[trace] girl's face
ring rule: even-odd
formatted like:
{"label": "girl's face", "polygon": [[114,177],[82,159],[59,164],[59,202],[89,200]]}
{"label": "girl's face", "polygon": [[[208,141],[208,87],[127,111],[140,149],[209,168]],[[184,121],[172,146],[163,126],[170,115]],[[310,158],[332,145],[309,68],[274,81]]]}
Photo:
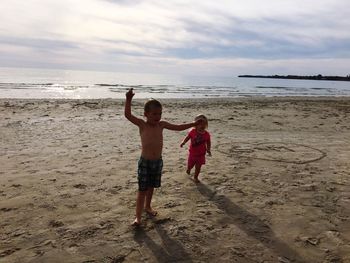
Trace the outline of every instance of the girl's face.
{"label": "girl's face", "polygon": [[144,113],[144,115],[149,123],[154,124],[158,123],[161,119],[162,113],[162,108],[154,108],[149,111]]}
{"label": "girl's face", "polygon": [[201,123],[196,126],[196,129],[200,131],[204,131],[205,130],[207,126],[206,121],[203,120]]}

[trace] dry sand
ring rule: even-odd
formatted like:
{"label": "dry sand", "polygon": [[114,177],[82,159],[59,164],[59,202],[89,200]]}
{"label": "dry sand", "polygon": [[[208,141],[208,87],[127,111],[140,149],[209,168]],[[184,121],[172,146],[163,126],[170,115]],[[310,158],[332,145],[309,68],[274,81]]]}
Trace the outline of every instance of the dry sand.
{"label": "dry sand", "polygon": [[[208,158],[200,176],[201,184],[196,185],[185,172],[187,151],[178,146],[187,132],[164,132],[164,171],[161,188],[155,191],[153,203],[159,214],[155,219],[144,217],[142,227],[134,230],[130,225],[134,217],[135,201],[137,188],[136,165],[140,152],[138,129],[123,117],[123,101],[117,100],[0,100],[0,167],[0,262],[230,262],[350,262],[350,98],[297,98],[249,99],[164,100],[163,118],[174,123],[188,122],[200,112],[209,117],[209,130],[212,135],[212,157]],[[133,114],[142,115],[142,101],[133,101]]]}

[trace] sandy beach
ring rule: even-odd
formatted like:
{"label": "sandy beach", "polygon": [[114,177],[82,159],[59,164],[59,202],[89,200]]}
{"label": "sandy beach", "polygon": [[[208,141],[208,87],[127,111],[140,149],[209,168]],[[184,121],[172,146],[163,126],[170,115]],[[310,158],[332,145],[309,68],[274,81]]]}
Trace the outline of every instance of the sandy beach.
{"label": "sandy beach", "polygon": [[[153,206],[160,214],[154,218],[143,217],[142,227],[136,229],[130,226],[134,218],[137,187],[136,166],[140,153],[139,130],[123,117],[123,100],[0,100],[0,262],[81,262],[283,262],[350,262],[350,98],[246,98],[234,99],[163,100],[163,119],[176,123],[190,122],[200,112],[209,118],[209,130],[212,136],[212,157],[208,157],[200,177],[201,183],[196,185],[186,173],[187,150],[179,146],[186,132],[164,131],[164,138],[162,187],[154,191]],[[133,113],[142,117],[144,100],[134,100]]]}

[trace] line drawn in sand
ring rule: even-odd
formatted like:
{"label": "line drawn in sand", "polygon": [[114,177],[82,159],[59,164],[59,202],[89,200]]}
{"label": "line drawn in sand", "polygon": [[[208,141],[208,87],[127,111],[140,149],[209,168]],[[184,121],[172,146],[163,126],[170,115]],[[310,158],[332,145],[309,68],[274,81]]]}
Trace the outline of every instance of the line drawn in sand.
{"label": "line drawn in sand", "polygon": [[262,160],[279,162],[299,164],[304,164],[318,161],[322,159],[328,155],[326,153],[318,149],[302,144],[291,143],[277,142],[265,142],[261,143],[237,143],[235,144],[225,143],[217,145],[217,149],[218,151],[231,157],[235,156],[239,157]]}

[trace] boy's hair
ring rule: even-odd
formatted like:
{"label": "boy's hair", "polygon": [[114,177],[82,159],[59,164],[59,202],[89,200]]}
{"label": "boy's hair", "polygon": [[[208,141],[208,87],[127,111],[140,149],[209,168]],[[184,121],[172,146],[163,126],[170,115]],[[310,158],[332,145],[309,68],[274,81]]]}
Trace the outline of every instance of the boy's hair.
{"label": "boy's hair", "polygon": [[198,114],[195,118],[195,122],[196,121],[201,119],[204,120],[206,128],[208,128],[208,120],[206,116],[202,114],[199,115]]}
{"label": "boy's hair", "polygon": [[144,105],[144,112],[148,112],[152,110],[152,109],[159,108],[161,109],[162,108],[162,104],[157,100],[153,99],[149,99]]}

